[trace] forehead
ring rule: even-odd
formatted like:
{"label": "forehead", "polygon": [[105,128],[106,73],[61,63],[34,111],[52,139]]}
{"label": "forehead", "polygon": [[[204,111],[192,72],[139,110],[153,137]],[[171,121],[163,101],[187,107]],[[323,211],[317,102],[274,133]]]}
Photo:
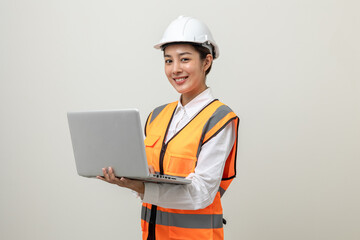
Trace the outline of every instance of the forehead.
{"label": "forehead", "polygon": [[194,47],[190,44],[184,44],[178,43],[180,44],[174,44],[167,46],[164,50],[164,55],[178,55],[182,53],[187,53],[185,52],[192,54],[197,54],[197,52]]}

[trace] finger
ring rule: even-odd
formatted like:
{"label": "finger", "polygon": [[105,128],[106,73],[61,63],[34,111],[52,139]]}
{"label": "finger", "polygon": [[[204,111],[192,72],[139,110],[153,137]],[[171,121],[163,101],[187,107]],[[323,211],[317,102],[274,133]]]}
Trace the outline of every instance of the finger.
{"label": "finger", "polygon": [[120,178],[121,183],[125,184],[126,186],[129,182],[129,180],[123,177]]}
{"label": "finger", "polygon": [[101,180],[106,181],[103,177],[99,176],[96,176],[97,179]]}
{"label": "finger", "polygon": [[109,176],[107,170],[107,168],[104,168],[102,169],[104,177],[106,181],[110,181]]}
{"label": "finger", "polygon": [[119,186],[125,187],[142,194],[144,193],[144,182],[142,181],[137,180],[133,180],[126,178],[123,177],[119,180],[123,183]]}
{"label": "finger", "polygon": [[153,166],[151,165],[149,165],[149,171],[151,174],[155,174],[155,170]]}
{"label": "finger", "polygon": [[138,184],[143,182],[139,180],[134,180],[123,177],[122,176],[119,180],[124,187],[126,187],[130,188]]}
{"label": "finger", "polygon": [[116,183],[118,185],[122,187],[127,187],[128,189],[129,182],[123,177],[119,178],[117,178]]}
{"label": "finger", "polygon": [[114,171],[111,166],[110,168],[109,166],[108,173],[110,181],[115,182],[119,179],[115,176],[115,175]]}

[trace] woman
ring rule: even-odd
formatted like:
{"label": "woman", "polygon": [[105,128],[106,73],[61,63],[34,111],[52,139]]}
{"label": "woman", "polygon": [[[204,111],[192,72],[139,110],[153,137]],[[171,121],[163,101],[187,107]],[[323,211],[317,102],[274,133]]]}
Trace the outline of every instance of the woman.
{"label": "woman", "polygon": [[230,184],[236,173],[235,167],[237,144],[237,135],[239,119],[230,108],[214,98],[206,84],[206,76],[210,71],[213,60],[219,56],[219,49],[206,25],[194,18],[181,16],[172,22],[167,28],[161,41],[154,47],[163,50],[165,65],[165,73],[170,83],[181,95],[179,101],[157,107],[148,117],[145,128],[146,137],[145,142],[147,157],[151,172],[185,177],[192,180],[192,184],[184,185],[160,184],[120,178],[116,178],[112,168],[103,169],[104,177],[97,177],[107,182],[131,189],[137,192],[143,200],[141,225],[143,233],[143,239],[194,239],[198,240],[223,239],[223,225],[222,210],[220,198]]}

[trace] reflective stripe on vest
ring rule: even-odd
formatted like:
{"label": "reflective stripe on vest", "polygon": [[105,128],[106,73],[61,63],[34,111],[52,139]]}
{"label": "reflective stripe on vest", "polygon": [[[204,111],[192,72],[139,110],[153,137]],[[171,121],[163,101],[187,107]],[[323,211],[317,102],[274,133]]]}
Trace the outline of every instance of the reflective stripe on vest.
{"label": "reflective stripe on vest", "polygon": [[235,127],[236,137],[234,145],[225,164],[222,180],[219,188],[219,192],[216,196],[212,204],[203,209],[195,210],[180,210],[163,208],[144,203],[142,210],[142,219],[143,239],[147,239],[151,212],[155,215],[151,219],[155,223],[156,239],[170,239],[169,234],[179,231],[180,236],[193,236],[189,239],[223,239],[223,223],[221,201],[220,199],[232,181],[236,174],[236,161],[237,135],[239,119],[230,108],[217,100],[214,100],[205,107],[184,127],[179,131],[166,143],[164,140],[178,103],[174,102],[157,108],[149,115],[145,127],[145,131],[146,137],[145,142],[148,164],[154,166],[156,173],[173,175],[185,177],[194,172],[202,146],[215,136],[231,122],[235,122]]}
{"label": "reflective stripe on vest", "polygon": [[[179,227],[184,228],[195,228],[204,229],[223,228],[223,214],[183,214],[179,213],[165,212],[157,210],[156,216],[156,224],[167,226]],[[151,210],[144,206],[142,206],[141,219],[147,222],[150,222],[150,218]]]}

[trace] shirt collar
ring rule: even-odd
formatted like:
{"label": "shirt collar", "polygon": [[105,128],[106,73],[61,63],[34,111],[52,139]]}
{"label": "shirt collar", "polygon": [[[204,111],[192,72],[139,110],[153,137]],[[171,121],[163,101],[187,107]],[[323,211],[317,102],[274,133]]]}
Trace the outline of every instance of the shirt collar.
{"label": "shirt collar", "polygon": [[194,115],[201,111],[206,105],[215,99],[210,88],[208,88],[198,95],[188,103],[184,106],[182,106],[181,101],[181,96],[178,102],[177,110],[175,111],[184,110],[190,118],[194,117]]}

